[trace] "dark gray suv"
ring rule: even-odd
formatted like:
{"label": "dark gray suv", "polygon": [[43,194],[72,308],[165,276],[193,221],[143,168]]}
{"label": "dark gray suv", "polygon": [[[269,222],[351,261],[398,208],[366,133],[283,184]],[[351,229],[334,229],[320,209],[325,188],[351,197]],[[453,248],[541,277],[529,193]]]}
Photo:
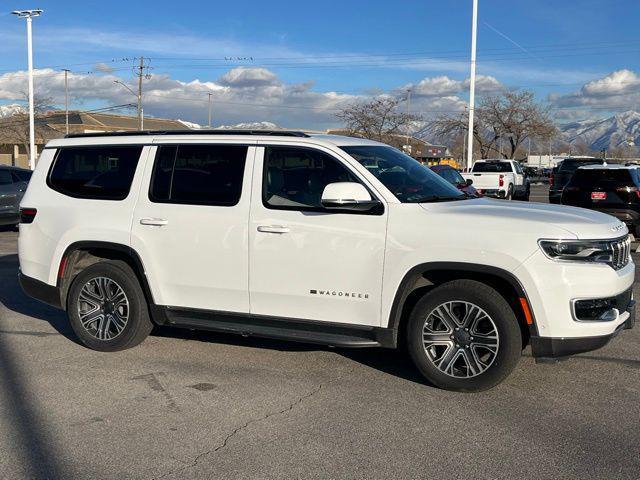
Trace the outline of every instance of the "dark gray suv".
{"label": "dark gray suv", "polygon": [[16,225],[20,222],[19,205],[27,186],[32,173],[30,170],[9,166],[0,165],[0,226]]}

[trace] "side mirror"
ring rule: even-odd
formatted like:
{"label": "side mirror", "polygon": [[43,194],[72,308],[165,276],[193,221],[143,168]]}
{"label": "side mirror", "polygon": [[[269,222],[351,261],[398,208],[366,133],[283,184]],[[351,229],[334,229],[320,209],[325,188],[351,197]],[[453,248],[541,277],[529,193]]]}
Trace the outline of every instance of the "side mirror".
{"label": "side mirror", "polygon": [[473,184],[473,180],[471,179],[466,179],[466,186],[471,186]]}
{"label": "side mirror", "polygon": [[359,183],[351,182],[340,182],[328,184],[324,189],[321,200],[322,206],[327,209],[332,210],[368,211],[381,204],[380,202],[371,198],[371,196],[365,187]]}

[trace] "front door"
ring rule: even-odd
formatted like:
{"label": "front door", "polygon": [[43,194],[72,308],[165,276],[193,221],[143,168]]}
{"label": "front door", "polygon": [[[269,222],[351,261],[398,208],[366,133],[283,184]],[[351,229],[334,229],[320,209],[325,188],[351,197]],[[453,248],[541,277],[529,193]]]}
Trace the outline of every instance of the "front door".
{"label": "front door", "polygon": [[328,183],[353,181],[363,183],[352,169],[328,151],[282,144],[257,148],[249,229],[250,252],[250,297],[252,314],[340,323],[347,323],[379,326],[380,322],[381,291],[387,217],[385,209],[370,213],[338,212],[323,209],[320,201],[323,189]]}
{"label": "front door", "polygon": [[150,157],[146,167],[143,185],[149,185],[148,190],[141,191],[133,216],[131,242],[132,248],[141,256],[156,304],[171,306],[244,313],[249,312],[248,281],[248,223],[252,167],[255,147],[245,145],[180,143],[159,145],[150,149]]}

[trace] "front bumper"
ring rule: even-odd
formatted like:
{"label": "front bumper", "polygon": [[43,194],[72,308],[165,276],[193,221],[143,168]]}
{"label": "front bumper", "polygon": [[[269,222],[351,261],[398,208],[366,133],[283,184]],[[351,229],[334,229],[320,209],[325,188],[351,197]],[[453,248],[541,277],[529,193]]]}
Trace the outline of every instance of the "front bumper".
{"label": "front bumper", "polygon": [[627,309],[629,316],[626,321],[618,326],[612,334],[590,337],[575,337],[571,338],[553,337],[547,337],[531,336],[530,341],[533,356],[538,360],[543,360],[549,358],[559,358],[595,350],[604,346],[624,329],[631,329],[635,324],[635,301],[632,301]]}

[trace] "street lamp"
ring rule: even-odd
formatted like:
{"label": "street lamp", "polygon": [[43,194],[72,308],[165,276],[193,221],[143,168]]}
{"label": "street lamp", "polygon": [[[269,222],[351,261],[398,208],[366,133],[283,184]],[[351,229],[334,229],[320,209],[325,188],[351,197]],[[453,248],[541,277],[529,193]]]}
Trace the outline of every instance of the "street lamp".
{"label": "street lamp", "polygon": [[143,109],[139,96],[139,94],[135,93],[129,86],[122,82],[118,80],[114,80],[114,83],[121,85],[138,98],[139,102],[138,101],[139,109],[139,126],[141,131],[144,130],[144,118]]}
{"label": "street lamp", "polygon": [[27,22],[27,38],[28,60],[28,84],[29,118],[29,131],[30,141],[29,164],[31,170],[35,170],[35,142],[34,107],[33,67],[32,34],[32,18],[40,16],[44,10],[36,9],[30,10],[18,10],[11,12],[19,18],[25,18]]}

